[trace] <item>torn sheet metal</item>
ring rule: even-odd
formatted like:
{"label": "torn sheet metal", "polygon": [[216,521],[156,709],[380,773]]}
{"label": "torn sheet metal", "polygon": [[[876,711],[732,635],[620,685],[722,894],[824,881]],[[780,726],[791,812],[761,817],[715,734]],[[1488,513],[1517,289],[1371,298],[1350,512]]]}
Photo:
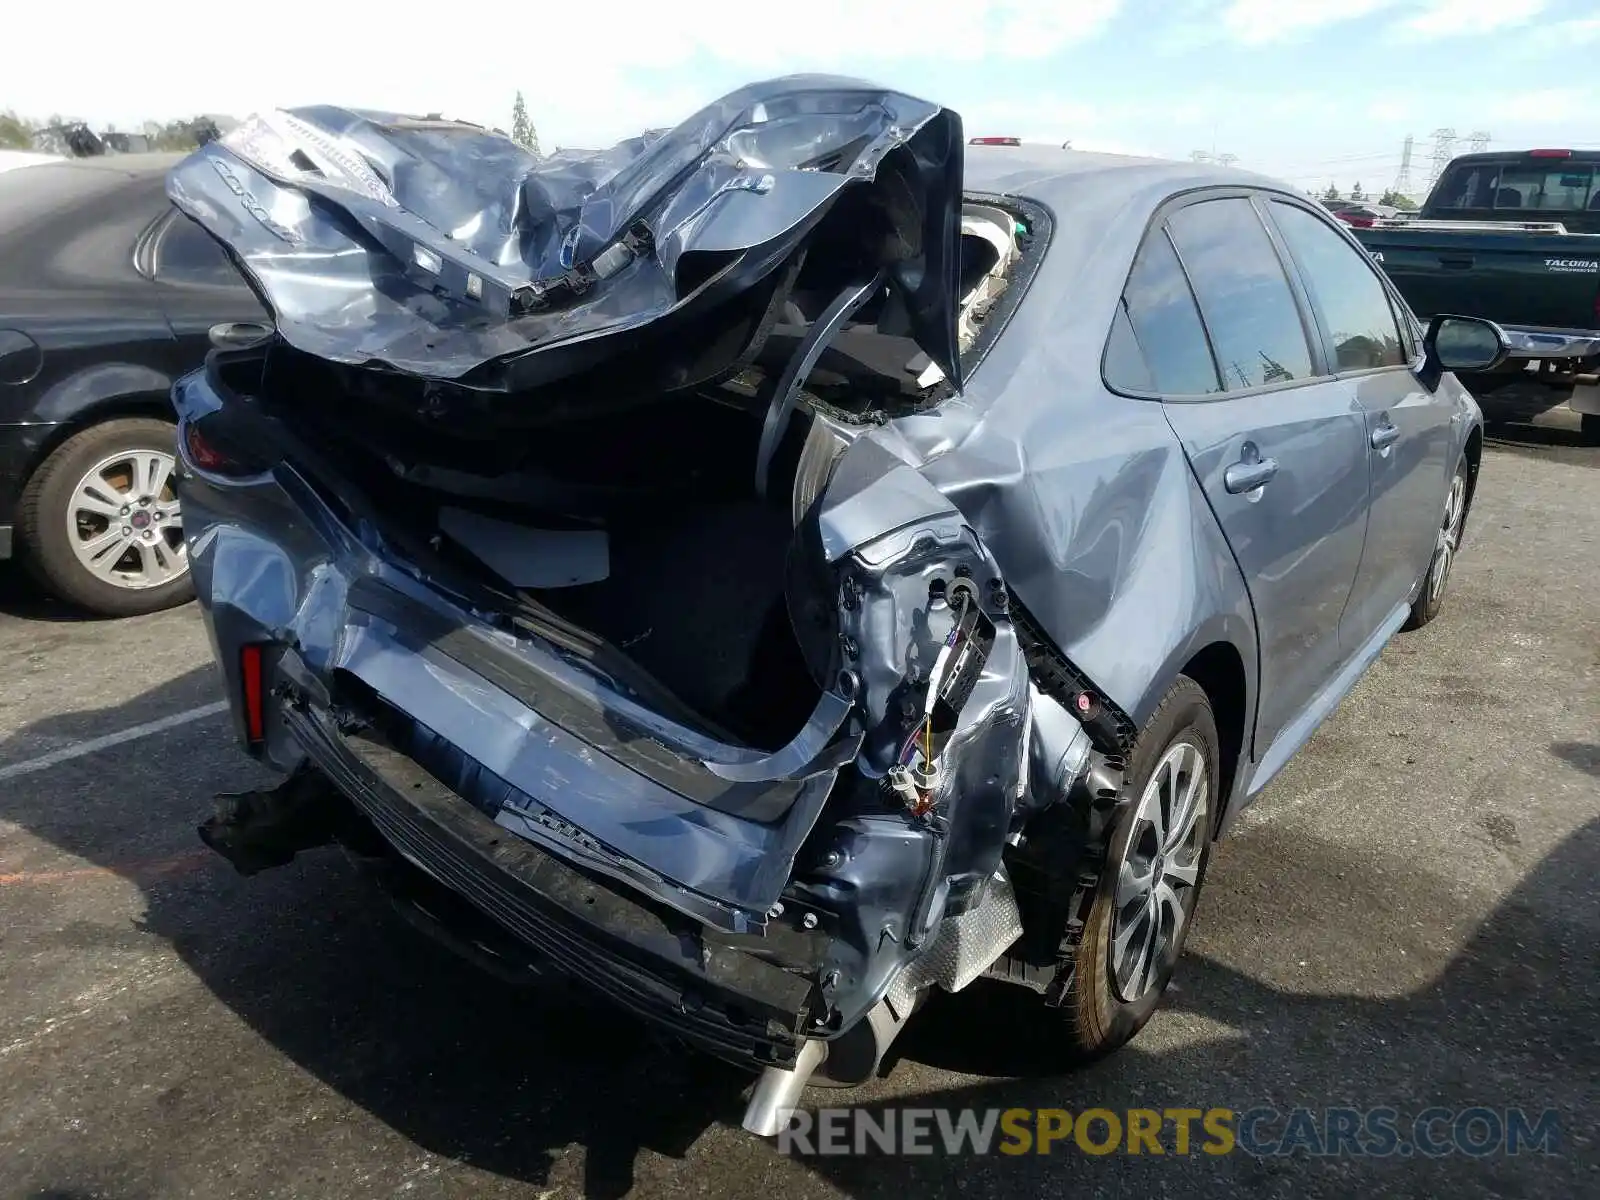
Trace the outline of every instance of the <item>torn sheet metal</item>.
{"label": "torn sheet metal", "polygon": [[865,189],[882,226],[853,219],[867,251],[880,257],[919,347],[959,385],[957,335],[963,138],[956,113],[869,83],[827,76],[794,76],[741,87],[665,132],[646,134],[591,156],[537,158],[498,133],[459,123],[319,105],[263,114],[197,151],[171,171],[167,188],[174,203],[227,246],[274,314],[279,334],[294,347],[326,359],[504,391],[537,387],[616,355],[657,322],[699,320],[774,273],[845,196]]}

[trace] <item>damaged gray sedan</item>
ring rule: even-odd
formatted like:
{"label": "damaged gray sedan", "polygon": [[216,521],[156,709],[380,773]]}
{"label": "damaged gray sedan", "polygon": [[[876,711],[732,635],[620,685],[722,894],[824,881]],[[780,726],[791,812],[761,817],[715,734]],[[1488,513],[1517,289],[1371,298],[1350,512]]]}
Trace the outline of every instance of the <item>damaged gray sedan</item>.
{"label": "damaged gray sedan", "polygon": [[990,975],[1062,1010],[1061,1040],[1089,1056],[1120,1046],[1148,1020],[1178,961],[1214,840],[1325,718],[1395,631],[1438,612],[1477,478],[1481,417],[1450,370],[1489,368],[1505,351],[1492,324],[1441,316],[1424,332],[1347,233],[1312,203],[1264,178],[1204,166],[965,143],[956,113],[855,80],[795,76],[733,92],[680,125],[596,154],[538,158],[476,126],[324,107],[269,113],[195,153],[170,175],[172,200],[224,244],[275,316],[270,340],[220,351],[176,388],[189,562],[246,749],[287,774],[279,788],[223,797],[201,836],[248,873],[337,841],[435,934],[503,975],[569,974],[692,1045],[762,1070],[745,1125],[769,1133],[806,1081],[862,1082],[924,997]]}

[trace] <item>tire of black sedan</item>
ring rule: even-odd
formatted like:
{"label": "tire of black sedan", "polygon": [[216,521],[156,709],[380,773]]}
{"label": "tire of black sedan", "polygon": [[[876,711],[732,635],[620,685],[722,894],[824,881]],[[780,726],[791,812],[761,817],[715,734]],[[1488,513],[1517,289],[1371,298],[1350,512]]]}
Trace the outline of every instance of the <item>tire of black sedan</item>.
{"label": "tire of black sedan", "polygon": [[1221,804],[1217,726],[1204,690],[1191,679],[1181,676],[1171,687],[1137,739],[1128,765],[1130,808],[1113,834],[1098,889],[1077,948],[1071,986],[1062,998],[1075,1051],[1086,1059],[1112,1052],[1135,1035],[1151,1018],[1174,973],[1198,902],[1210,854],[1215,818]]}
{"label": "tire of black sedan", "polygon": [[1463,456],[1458,463],[1447,494],[1432,556],[1408,617],[1402,628],[1406,630],[1419,629],[1433,620],[1441,610],[1447,584],[1453,567],[1463,531],[1469,487],[1468,460]]}
{"label": "tire of black sedan", "polygon": [[28,568],[50,593],[95,615],[118,617],[150,613],[182,603],[193,597],[176,489],[175,426],[154,418],[120,418],[89,427],[67,438],[35,471],[24,490],[18,514],[21,545]]}
{"label": "tire of black sedan", "polygon": [[1580,415],[1580,436],[1583,444],[1590,446],[1600,446],[1600,414],[1586,413]]}

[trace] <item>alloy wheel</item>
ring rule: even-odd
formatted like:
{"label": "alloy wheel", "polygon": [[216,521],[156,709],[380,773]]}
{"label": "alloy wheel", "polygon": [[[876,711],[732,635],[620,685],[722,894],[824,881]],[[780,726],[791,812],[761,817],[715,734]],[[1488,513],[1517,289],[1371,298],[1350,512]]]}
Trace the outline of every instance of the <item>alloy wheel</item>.
{"label": "alloy wheel", "polygon": [[1193,906],[1209,823],[1210,783],[1204,754],[1196,744],[1182,739],[1169,747],[1148,780],[1132,818],[1134,825],[1116,875],[1115,904],[1110,943],[1110,972],[1115,990],[1124,1002],[1132,1003],[1145,995],[1159,977],[1163,964],[1175,956]]}
{"label": "alloy wheel", "polygon": [[1457,550],[1463,526],[1466,494],[1466,476],[1459,472],[1453,477],[1436,543],[1436,550],[1428,584],[1430,604],[1436,605],[1443,593]]}
{"label": "alloy wheel", "polygon": [[181,507],[173,486],[176,463],[172,453],[145,448],[123,451],[96,463],[74,487],[65,517],[69,542],[79,563],[94,577],[121,588],[140,589],[156,587],[178,579],[189,570],[182,532]]}

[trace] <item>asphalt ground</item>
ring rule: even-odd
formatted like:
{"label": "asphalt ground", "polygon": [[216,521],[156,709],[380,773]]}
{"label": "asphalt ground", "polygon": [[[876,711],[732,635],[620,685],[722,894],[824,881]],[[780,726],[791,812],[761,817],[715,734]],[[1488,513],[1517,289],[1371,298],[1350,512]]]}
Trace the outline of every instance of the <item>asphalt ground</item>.
{"label": "asphalt ground", "polygon": [[1600,1196],[1595,1106],[1600,1083],[1600,451],[1580,449],[1560,426],[1495,437],[1444,615],[1424,632],[1403,634],[1215,854],[1197,922],[1171,998],[1134,1044],[1092,1068],[1064,1066],[1054,1023],[1023,994],[982,982],[930,1006],[903,1036],[889,1076],[850,1093],[808,1091],[806,1103],[902,1108],[1202,1109],[1395,1108],[1402,1133],[1429,1106],[1556,1113],[1558,1153],[1422,1155],[1085,1154],[1068,1138],[1047,1155],[788,1156],[739,1130],[745,1076],[672,1047],[579,993],[512,991],[420,938],[331,850],[248,880],[200,848],[193,830],[214,793],[264,781],[232,746],[201,623],[192,608],[121,622],[80,622],[37,599],[12,571],[0,578],[0,1197],[603,1197],[1212,1196]]}

